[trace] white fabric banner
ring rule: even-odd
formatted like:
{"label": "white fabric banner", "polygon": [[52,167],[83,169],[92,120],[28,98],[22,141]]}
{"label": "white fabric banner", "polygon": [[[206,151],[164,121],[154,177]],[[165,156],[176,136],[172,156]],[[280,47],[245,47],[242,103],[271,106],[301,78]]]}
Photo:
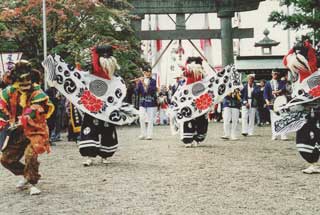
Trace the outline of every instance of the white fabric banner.
{"label": "white fabric banner", "polygon": [[[213,57],[212,44],[211,39],[202,39],[204,40],[200,40],[200,44],[202,51],[203,49],[204,55],[207,59],[208,62],[210,66],[213,66],[214,64]],[[210,29],[209,24],[209,18],[208,14],[204,14],[204,25],[203,29],[208,30],[206,29]]]}
{"label": "white fabric banner", "polygon": [[22,52],[17,52],[13,53],[0,53],[0,78],[1,76],[1,79],[5,72],[6,72],[11,70],[16,62],[20,60],[22,55]]}
{"label": "white fabric banner", "polygon": [[[155,66],[152,71],[153,74],[155,74],[154,77],[156,77],[157,85],[158,89],[162,84],[164,84],[162,79],[163,77],[161,73],[161,58],[159,61],[160,54],[161,56],[162,45],[162,41],[160,40],[155,40],[153,41],[152,50],[153,56],[152,61],[152,65]],[[154,30],[159,31],[160,29],[159,23],[159,19],[158,15],[155,15],[155,23]]]}
{"label": "white fabric banner", "polygon": [[277,114],[275,112],[271,111],[271,120],[272,134],[276,136],[283,134],[286,134],[300,130],[306,122],[306,118],[307,114],[303,112],[292,112]]}

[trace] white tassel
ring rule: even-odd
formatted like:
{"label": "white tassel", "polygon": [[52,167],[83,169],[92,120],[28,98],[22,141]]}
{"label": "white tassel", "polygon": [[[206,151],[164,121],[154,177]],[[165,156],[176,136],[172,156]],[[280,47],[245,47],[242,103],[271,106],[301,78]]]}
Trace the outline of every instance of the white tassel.
{"label": "white tassel", "polygon": [[115,58],[112,56],[108,58],[100,57],[99,60],[100,64],[103,69],[107,71],[110,78],[112,77],[115,71],[120,69],[120,67],[117,62],[116,58]]}
{"label": "white tassel", "polygon": [[[309,71],[311,74],[311,70],[307,60],[303,55],[299,54],[291,53],[293,54],[288,55],[287,58],[287,66],[291,71],[299,74],[299,71],[303,70],[304,71]],[[302,62],[304,63],[301,63]]]}
{"label": "white tassel", "polygon": [[202,65],[198,64],[195,64],[194,62],[192,63],[187,65],[187,67],[188,71],[192,72],[195,76],[196,78],[203,77],[201,76],[205,74],[205,73]]}

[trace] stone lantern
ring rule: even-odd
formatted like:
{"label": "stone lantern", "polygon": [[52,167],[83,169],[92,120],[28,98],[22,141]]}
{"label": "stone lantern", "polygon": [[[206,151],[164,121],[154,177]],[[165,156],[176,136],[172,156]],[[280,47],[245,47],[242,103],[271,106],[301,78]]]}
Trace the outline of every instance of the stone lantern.
{"label": "stone lantern", "polygon": [[263,39],[258,42],[255,43],[255,47],[261,47],[261,51],[262,55],[272,55],[272,47],[280,44],[280,42],[278,42],[269,38],[268,36],[270,33],[271,32],[267,29],[265,29],[263,33],[266,36]]}

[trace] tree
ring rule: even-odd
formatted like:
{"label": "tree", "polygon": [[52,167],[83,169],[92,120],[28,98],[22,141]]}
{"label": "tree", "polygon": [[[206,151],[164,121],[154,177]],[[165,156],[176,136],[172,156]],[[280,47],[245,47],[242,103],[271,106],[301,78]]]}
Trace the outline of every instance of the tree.
{"label": "tree", "polygon": [[320,10],[319,12],[320,4],[320,0],[282,0],[281,5],[289,7],[289,6],[293,6],[295,8],[295,12],[289,15],[282,11],[282,12],[273,11],[270,15],[268,21],[275,22],[275,25],[283,25],[284,30],[289,29],[293,30],[298,31],[304,27],[306,27],[311,30],[308,34],[309,38],[313,38],[313,33],[315,32],[316,41],[320,41]]}
{"label": "tree", "polygon": [[[119,58],[119,63],[122,67],[121,72],[125,79],[136,75],[139,66],[144,63],[140,56],[140,43],[136,38],[130,25],[130,21],[133,17],[129,13],[131,6],[126,0],[108,0],[104,1],[94,0],[46,0],[47,32],[48,53],[56,53],[62,56],[68,62],[72,64],[79,61],[82,65],[89,64],[90,58],[90,48],[95,45],[104,44],[110,44],[118,47],[115,52],[115,56]],[[43,56],[42,23],[42,0],[22,0],[18,1],[6,0],[0,0],[0,42],[5,41],[1,45],[1,50],[12,49],[6,51],[22,51],[24,57],[32,62],[40,69]],[[8,40],[12,41],[7,44]]]}

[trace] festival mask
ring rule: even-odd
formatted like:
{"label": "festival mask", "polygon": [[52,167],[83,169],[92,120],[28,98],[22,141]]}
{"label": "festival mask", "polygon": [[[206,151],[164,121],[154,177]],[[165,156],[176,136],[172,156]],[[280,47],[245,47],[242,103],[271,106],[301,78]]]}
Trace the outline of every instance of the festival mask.
{"label": "festival mask", "polygon": [[32,83],[30,73],[25,73],[18,77],[17,81],[19,85],[19,89],[22,91],[29,91],[31,89]]}
{"label": "festival mask", "polygon": [[21,91],[26,91],[30,90],[32,85],[31,74],[31,69],[32,71],[31,64],[27,61],[23,60],[21,61],[16,63],[13,72],[13,79],[14,81],[18,86]]}

